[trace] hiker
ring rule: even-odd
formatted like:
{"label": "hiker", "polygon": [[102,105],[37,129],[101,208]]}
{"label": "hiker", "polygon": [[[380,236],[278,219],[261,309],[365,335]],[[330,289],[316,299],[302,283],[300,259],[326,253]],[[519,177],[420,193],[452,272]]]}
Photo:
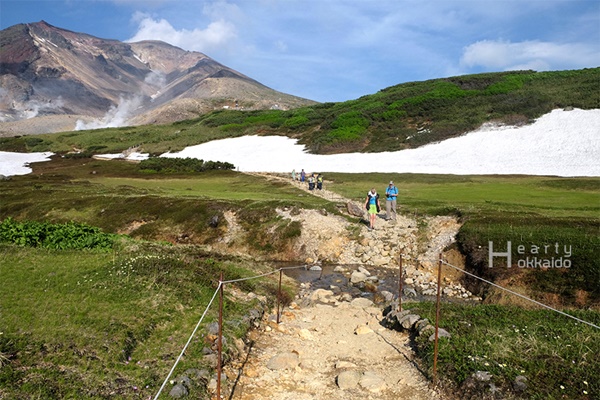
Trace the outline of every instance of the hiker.
{"label": "hiker", "polygon": [[308,186],[309,190],[314,190],[315,186],[315,181],[314,174],[311,174],[309,178],[308,179]]}
{"label": "hiker", "polygon": [[300,175],[300,180],[301,182],[305,182],[306,173],[305,173],[304,169],[302,169]]}
{"label": "hiker", "polygon": [[295,181],[296,181],[296,173],[295,169],[293,169],[291,175],[292,180]]}
{"label": "hiker", "polygon": [[379,196],[374,187],[368,192],[365,203],[365,208],[367,209],[369,216],[369,222],[370,224],[369,229],[371,230],[375,229],[374,225],[376,216],[380,209]]}
{"label": "hiker", "polygon": [[388,186],[386,189],[386,220],[391,220],[396,221],[397,214],[396,210],[398,191],[397,187],[394,185],[393,181],[390,181]]}
{"label": "hiker", "polygon": [[317,176],[317,188],[318,190],[322,190],[323,178],[321,174],[319,173]]}

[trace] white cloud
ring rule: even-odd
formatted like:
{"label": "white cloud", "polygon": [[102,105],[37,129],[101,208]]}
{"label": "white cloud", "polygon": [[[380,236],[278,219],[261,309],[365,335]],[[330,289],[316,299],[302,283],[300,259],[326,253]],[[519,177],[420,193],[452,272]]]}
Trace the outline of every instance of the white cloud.
{"label": "white cloud", "polygon": [[[415,3],[404,0],[359,1],[349,0],[306,1],[302,0],[207,0],[200,2],[181,0],[165,0],[165,6],[155,8],[143,7],[141,0],[136,8],[153,14],[137,12],[133,19],[136,32],[129,41],[148,39],[161,40],[190,51],[198,51],[277,90],[321,101],[339,101],[354,98],[403,82],[479,72],[522,69],[545,70],[578,69],[600,65],[600,50],[596,41],[590,39],[598,32],[596,16],[590,15],[591,6],[584,1],[554,0],[547,2],[528,0],[516,7],[510,2],[493,2],[477,0],[451,0]],[[115,0],[136,5],[134,0]],[[554,20],[553,29],[548,29],[549,20]]]}
{"label": "white cloud", "polygon": [[205,53],[210,53],[228,47],[228,43],[236,39],[237,35],[235,26],[231,23],[223,19],[210,22],[204,29],[196,28],[191,30],[185,29],[178,30],[174,27],[165,19],[155,19],[146,14],[136,13],[132,19],[138,23],[138,30],[134,36],[126,41],[131,42],[135,42],[143,40],[160,40],[187,50],[199,51]]}
{"label": "white cloud", "polygon": [[575,43],[560,44],[556,43],[539,41],[526,41],[514,43],[500,40],[484,40],[465,46],[460,62],[460,66],[469,68],[478,66],[490,69],[503,70],[530,69],[542,70],[557,69],[582,68],[600,64],[600,53],[597,48],[583,44]]}

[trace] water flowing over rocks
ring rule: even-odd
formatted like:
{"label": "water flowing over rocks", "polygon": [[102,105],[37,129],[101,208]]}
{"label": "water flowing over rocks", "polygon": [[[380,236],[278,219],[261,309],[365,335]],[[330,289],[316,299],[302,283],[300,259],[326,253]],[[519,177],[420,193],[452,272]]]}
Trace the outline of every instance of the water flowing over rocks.
{"label": "water flowing over rocks", "polygon": [[[412,296],[419,294],[427,296],[435,296],[437,289],[437,271],[439,256],[447,246],[453,243],[460,224],[454,217],[443,216],[422,218],[420,224],[414,217],[399,215],[396,222],[378,220],[375,230],[369,231],[367,226],[359,222],[353,223],[339,216],[323,214],[313,210],[304,210],[293,213],[289,210],[278,210],[280,217],[302,222],[302,233],[296,245],[308,268],[312,268],[316,265],[335,264],[358,267],[350,276],[351,283],[369,282],[377,282],[377,277],[371,277],[365,273],[367,267],[385,268],[391,270],[398,270],[399,257],[403,257],[405,295]],[[444,281],[443,296],[473,299],[473,294],[461,285],[462,273],[446,266],[443,271]],[[349,233],[354,229],[358,231],[358,235]]]}

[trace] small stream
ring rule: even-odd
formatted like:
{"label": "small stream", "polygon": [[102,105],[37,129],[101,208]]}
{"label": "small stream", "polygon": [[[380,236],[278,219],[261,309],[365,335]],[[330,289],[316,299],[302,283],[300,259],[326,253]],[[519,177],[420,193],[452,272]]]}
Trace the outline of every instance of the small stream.
{"label": "small stream", "polygon": [[[349,293],[353,298],[362,297],[372,299],[377,292],[387,291],[393,293],[396,298],[398,291],[398,271],[387,268],[379,268],[370,266],[366,269],[371,273],[371,277],[377,276],[377,280],[358,284],[356,286],[350,283],[350,276],[354,271],[358,270],[359,265],[348,265],[330,264],[321,266],[321,270],[314,271],[297,264],[298,263],[276,263],[275,268],[289,268],[284,270],[284,274],[300,283],[310,284],[311,290],[319,289],[332,290],[336,295],[344,293]],[[343,271],[339,272],[335,271],[336,267],[342,267]]]}
{"label": "small stream", "polygon": [[[302,284],[310,284],[310,290],[320,289],[331,290],[336,296],[347,292],[354,298],[362,297],[371,299],[376,303],[381,302],[381,296],[375,296],[382,292],[387,291],[393,294],[396,300],[399,289],[398,276],[400,272],[396,269],[371,266],[363,267],[371,273],[371,277],[376,276],[378,280],[368,283],[362,283],[355,285],[349,282],[352,272],[357,271],[360,265],[356,264],[329,264],[321,266],[321,270],[309,270],[310,266],[300,265],[296,262],[278,262],[273,264],[275,269],[285,268],[282,273]],[[417,291],[417,296],[408,298],[403,295],[403,301],[435,301],[437,296],[425,296]],[[473,300],[442,296],[441,302],[464,303],[473,303]],[[337,267],[342,267],[343,271],[334,271]],[[405,284],[404,287],[410,286]]]}

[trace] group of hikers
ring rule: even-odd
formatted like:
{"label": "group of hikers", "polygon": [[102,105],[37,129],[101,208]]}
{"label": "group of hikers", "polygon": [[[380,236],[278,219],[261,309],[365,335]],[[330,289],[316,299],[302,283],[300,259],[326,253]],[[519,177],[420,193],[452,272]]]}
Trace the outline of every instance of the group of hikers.
{"label": "group of hikers", "polygon": [[323,184],[323,177],[320,173],[318,174],[314,173],[307,175],[303,168],[298,176],[294,168],[291,174],[292,180],[296,181],[297,179],[301,182],[308,182],[308,190],[314,190],[315,188],[318,190],[322,190]]}
{"label": "group of hikers", "polygon": [[[381,210],[379,199],[379,195],[374,187],[367,194],[364,205],[369,215],[369,230],[374,230],[376,217]],[[397,213],[396,208],[397,204],[398,188],[395,186],[393,181],[390,181],[385,193],[386,199],[386,210],[385,221],[396,221]],[[313,173],[309,175],[307,175],[303,168],[298,175],[295,170],[296,169],[292,170],[291,177],[293,181],[308,182],[308,190],[314,190],[316,186],[316,190],[322,190],[323,181],[323,177],[320,173],[318,174]]]}
{"label": "group of hikers", "polygon": [[[376,216],[381,210],[379,199],[379,195],[374,187],[368,193],[364,205],[369,215],[369,230],[375,230],[375,224]],[[396,221],[397,214],[396,209],[398,190],[393,181],[390,181],[385,193],[386,197],[386,214],[385,219]]]}

